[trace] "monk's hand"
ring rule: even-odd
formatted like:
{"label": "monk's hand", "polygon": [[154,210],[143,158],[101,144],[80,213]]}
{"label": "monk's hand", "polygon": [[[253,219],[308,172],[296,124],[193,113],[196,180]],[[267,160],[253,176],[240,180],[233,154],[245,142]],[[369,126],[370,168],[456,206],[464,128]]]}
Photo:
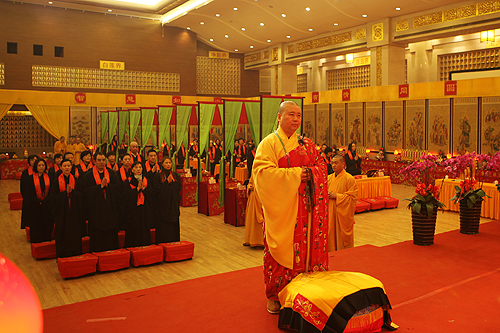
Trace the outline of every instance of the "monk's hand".
{"label": "monk's hand", "polygon": [[356,162],[358,159],[358,155],[356,155],[355,158]]}
{"label": "monk's hand", "polygon": [[102,188],[106,187],[108,183],[107,179],[105,176],[102,180],[101,187]]}
{"label": "monk's hand", "polygon": [[329,191],[328,194],[329,199],[336,199],[337,197],[337,193],[336,193]]}
{"label": "monk's hand", "polygon": [[155,164],[152,169],[153,174],[155,172],[157,172],[156,164]]}
{"label": "monk's hand", "polygon": [[66,190],[69,195],[72,191],[72,189],[71,185],[68,185],[66,189]]}
{"label": "monk's hand", "polygon": [[307,171],[310,170],[306,167],[302,167],[301,180],[302,182],[306,182],[310,180],[310,173]]}
{"label": "monk's hand", "polygon": [[143,189],[143,183],[142,179],[138,181],[137,191],[139,191]]}

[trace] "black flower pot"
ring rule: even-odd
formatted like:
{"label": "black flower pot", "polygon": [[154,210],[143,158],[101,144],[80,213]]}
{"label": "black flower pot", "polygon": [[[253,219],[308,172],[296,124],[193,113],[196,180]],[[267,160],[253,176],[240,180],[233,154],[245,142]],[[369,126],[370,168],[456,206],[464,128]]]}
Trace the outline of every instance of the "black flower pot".
{"label": "black flower pot", "polygon": [[482,198],[478,198],[471,209],[467,204],[467,199],[460,199],[460,233],[472,235],[473,234],[478,234],[479,230],[480,218],[481,208],[483,200]]}
{"label": "black flower pot", "polygon": [[435,228],[437,216],[437,206],[433,211],[432,215],[429,216],[426,214],[417,213],[412,210],[412,221],[413,239],[413,243],[416,245],[425,246],[434,245],[434,240]]}

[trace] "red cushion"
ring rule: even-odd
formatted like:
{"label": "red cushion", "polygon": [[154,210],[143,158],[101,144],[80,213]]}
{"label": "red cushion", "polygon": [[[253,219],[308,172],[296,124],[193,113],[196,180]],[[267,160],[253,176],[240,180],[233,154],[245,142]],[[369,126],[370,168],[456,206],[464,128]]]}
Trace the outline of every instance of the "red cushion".
{"label": "red cushion", "polygon": [[148,265],[160,262],[163,260],[163,250],[162,246],[156,245],[147,246],[127,248],[131,253],[131,264],[135,267],[143,265]]}
{"label": "red cushion", "polygon": [[8,196],[8,200],[9,202],[14,199],[22,199],[22,196],[20,192],[12,192],[14,193],[9,193]]}
{"label": "red cushion", "polygon": [[10,202],[10,209],[13,210],[21,210],[22,208],[23,199],[22,198],[20,199],[12,199]]}
{"label": "red cushion", "polygon": [[99,271],[111,271],[126,268],[130,266],[130,251],[123,249],[116,249],[118,250],[113,250],[101,252],[94,252],[93,254],[98,258],[97,269]]}
{"label": "red cushion", "polygon": [[164,243],[160,244],[163,248],[164,252],[163,256],[164,256],[163,260],[168,262],[184,260],[193,258],[194,252],[194,243],[186,241],[179,241],[181,242]]}
{"label": "red cushion", "polygon": [[26,226],[25,229],[27,240],[30,241],[30,227]]}
{"label": "red cushion", "polygon": [[385,201],[378,198],[363,198],[359,200],[361,200],[366,202],[370,204],[370,209],[373,210],[381,209],[385,208]]}
{"label": "red cushion", "polygon": [[55,241],[51,241],[49,242],[35,243],[31,243],[31,248],[32,256],[37,259],[54,258],[56,258],[56,250]]}
{"label": "red cushion", "polygon": [[399,199],[387,196],[376,197],[382,200],[385,202],[385,208],[397,208],[399,203]]}
{"label": "red cushion", "polygon": [[119,240],[119,244],[120,248],[123,248],[124,247],[125,237],[125,231],[119,231],[118,234]]}
{"label": "red cushion", "polygon": [[88,253],[90,252],[89,247],[90,249],[90,237],[88,236],[86,236],[82,238],[82,252],[84,253]]}
{"label": "red cushion", "polygon": [[156,243],[155,242],[155,229],[150,229],[151,241],[152,244]]}
{"label": "red cushion", "polygon": [[360,213],[365,211],[369,211],[370,209],[370,204],[364,201],[358,200],[356,205],[356,209],[355,211],[356,213]]}
{"label": "red cushion", "polygon": [[91,254],[87,253],[82,255],[65,258],[58,258],[57,261],[58,268],[61,275],[64,278],[78,277],[96,272],[96,265],[98,261],[98,258]]}

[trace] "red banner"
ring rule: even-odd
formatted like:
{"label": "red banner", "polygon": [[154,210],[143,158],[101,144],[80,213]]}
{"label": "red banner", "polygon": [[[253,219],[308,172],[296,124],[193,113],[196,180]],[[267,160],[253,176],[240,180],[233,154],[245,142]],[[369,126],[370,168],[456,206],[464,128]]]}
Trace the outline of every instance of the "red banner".
{"label": "red banner", "polygon": [[172,104],[180,104],[181,102],[181,97],[179,96],[172,96]]}
{"label": "red banner", "polygon": [[409,97],[409,85],[407,84],[401,84],[403,85],[399,85],[399,96],[400,98]]}
{"label": "red banner", "polygon": [[343,89],[342,92],[342,101],[350,101],[350,89]]}
{"label": "red banner", "polygon": [[222,102],[222,98],[220,97],[214,97],[214,102]]}
{"label": "red banner", "polygon": [[86,102],[86,94],[84,93],[75,93],[75,103],[81,104],[85,104]]}
{"label": "red banner", "polygon": [[134,94],[127,94],[126,97],[126,104],[136,104],[136,95]]}
{"label": "red banner", "polygon": [[456,95],[457,93],[457,82],[455,81],[446,81],[445,84],[445,95]]}
{"label": "red banner", "polygon": [[312,103],[319,103],[319,92],[312,92]]}

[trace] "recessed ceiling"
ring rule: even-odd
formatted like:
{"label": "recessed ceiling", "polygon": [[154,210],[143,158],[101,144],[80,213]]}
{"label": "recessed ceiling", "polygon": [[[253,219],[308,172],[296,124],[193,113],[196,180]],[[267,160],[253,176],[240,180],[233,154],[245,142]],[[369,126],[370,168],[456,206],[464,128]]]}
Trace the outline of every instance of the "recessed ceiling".
{"label": "recessed ceiling", "polygon": [[[196,33],[199,39],[218,49],[232,52],[236,49],[242,53],[265,48],[272,44],[286,43],[331,32],[340,31],[382,18],[400,16],[423,11],[450,4],[461,2],[450,0],[417,0],[411,1],[393,0],[274,0],[213,0],[213,1],[165,25],[187,28]],[[127,2],[132,0],[66,0],[52,2],[51,6],[106,12],[112,8],[112,14],[121,15],[130,15],[154,19],[161,19],[161,15],[185,3],[188,0],[135,0],[144,2],[151,1],[152,5]],[[26,0],[23,2],[49,5],[47,0]]]}

